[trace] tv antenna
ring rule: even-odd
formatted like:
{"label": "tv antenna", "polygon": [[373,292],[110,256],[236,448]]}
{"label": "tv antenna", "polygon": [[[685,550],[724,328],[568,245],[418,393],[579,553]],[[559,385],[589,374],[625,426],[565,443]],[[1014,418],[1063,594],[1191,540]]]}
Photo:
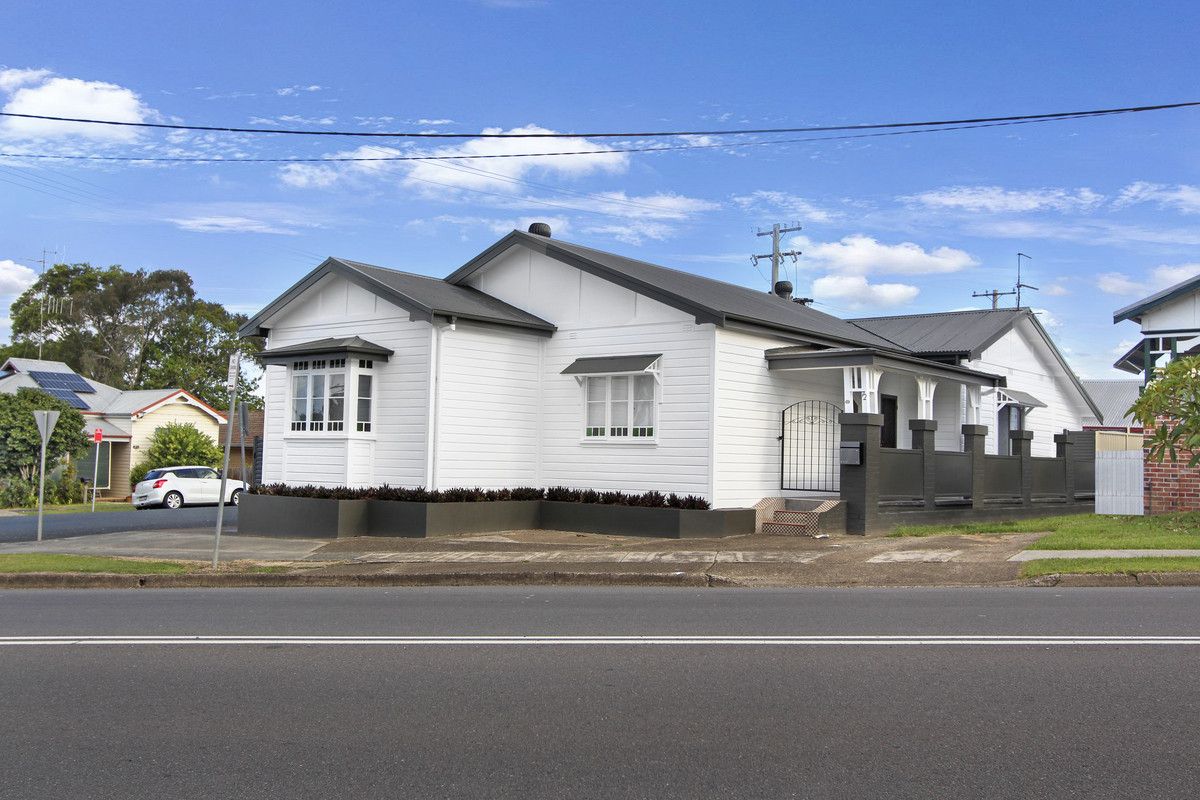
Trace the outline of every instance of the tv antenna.
{"label": "tv antenna", "polygon": [[756,267],[760,259],[771,259],[771,276],[769,293],[775,293],[776,285],[779,281],[779,266],[784,258],[790,257],[795,264],[802,251],[792,250],[780,252],[780,240],[781,234],[799,231],[801,227],[797,222],[785,227],[779,223],[775,223],[769,230],[760,230],[755,234],[759,237],[772,236],[772,252],[768,254],[759,254],[751,255],[752,264]]}
{"label": "tv antenna", "polygon": [[1022,258],[1032,260],[1032,256],[1017,252],[1017,282],[1012,290],[1004,291],[997,289],[972,293],[972,297],[990,297],[993,310],[997,310],[1000,296],[1016,295],[1016,308],[1021,308],[1021,299],[1022,289],[1028,289],[1039,291],[1038,287],[1022,282]]}
{"label": "tv antenna", "polygon": [[[38,296],[39,310],[38,359],[41,360],[43,353],[43,348],[46,338],[45,326],[48,315],[61,315],[65,312],[73,315],[73,298],[69,295],[62,297],[50,297],[44,284]],[[48,260],[51,256],[57,258],[60,254],[57,248],[53,250],[43,248],[41,257],[38,261],[41,267],[40,280],[44,280]]]}

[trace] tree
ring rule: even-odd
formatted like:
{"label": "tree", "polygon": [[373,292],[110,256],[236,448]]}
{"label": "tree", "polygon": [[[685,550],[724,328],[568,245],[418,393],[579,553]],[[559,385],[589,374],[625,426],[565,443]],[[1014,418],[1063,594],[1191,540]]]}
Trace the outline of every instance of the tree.
{"label": "tree", "polygon": [[[224,384],[229,354],[237,347],[245,354],[243,367],[253,364],[252,358],[262,347],[261,339],[237,340],[237,328],[246,318],[196,296],[190,276],[182,270],[127,271],[119,266],[97,268],[85,263],[56,265],[48,270],[11,305],[13,343],[6,354],[36,357],[40,343],[44,358],[66,362],[86,376],[121,389],[153,389],[178,387],[188,389],[216,408],[224,405]],[[243,383],[243,399],[256,400],[257,370],[252,369]]]}
{"label": "tree", "polygon": [[0,394],[0,475],[30,481],[36,476],[40,458],[41,441],[33,414],[33,410],[58,410],[60,415],[47,446],[47,466],[55,464],[64,457],[82,454],[88,448],[88,440],[84,432],[84,416],[64,402],[36,390],[21,387],[15,394]]}
{"label": "tree", "polygon": [[131,472],[130,479],[132,484],[139,483],[150,470],[168,466],[201,465],[217,468],[222,464],[224,453],[214,440],[200,431],[192,423],[167,423],[154,431],[145,454]]}
{"label": "tree", "polygon": [[1149,429],[1153,431],[1148,441],[1150,456],[1161,462],[1168,456],[1173,463],[1177,461],[1180,451],[1190,451],[1189,466],[1196,466],[1200,461],[1200,357],[1185,357],[1174,360],[1158,373],[1129,411]]}

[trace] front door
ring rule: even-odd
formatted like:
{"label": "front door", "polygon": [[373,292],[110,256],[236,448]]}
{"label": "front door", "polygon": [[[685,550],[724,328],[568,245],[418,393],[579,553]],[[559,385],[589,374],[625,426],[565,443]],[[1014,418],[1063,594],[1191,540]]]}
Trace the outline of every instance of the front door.
{"label": "front door", "polygon": [[897,425],[898,403],[896,396],[886,395],[880,395],[880,410],[884,417],[884,421],[881,431],[881,446],[885,448],[897,448]]}

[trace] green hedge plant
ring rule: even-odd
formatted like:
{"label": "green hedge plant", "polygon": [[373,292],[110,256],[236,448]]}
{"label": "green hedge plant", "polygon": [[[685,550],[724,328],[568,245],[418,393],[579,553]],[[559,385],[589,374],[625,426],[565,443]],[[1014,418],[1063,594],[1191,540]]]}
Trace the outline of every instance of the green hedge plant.
{"label": "green hedge plant", "polygon": [[455,502],[488,502],[522,500],[541,500],[610,505],[698,510],[707,510],[711,506],[705,499],[692,495],[680,496],[674,493],[667,495],[657,491],[634,493],[553,487],[545,490],[529,487],[487,490],[480,488],[460,488],[430,491],[423,488],[411,488],[384,486],[363,488],[307,486],[296,486],[277,483],[261,485],[250,490],[256,494],[274,496],[348,500],[366,499],[432,503]]}

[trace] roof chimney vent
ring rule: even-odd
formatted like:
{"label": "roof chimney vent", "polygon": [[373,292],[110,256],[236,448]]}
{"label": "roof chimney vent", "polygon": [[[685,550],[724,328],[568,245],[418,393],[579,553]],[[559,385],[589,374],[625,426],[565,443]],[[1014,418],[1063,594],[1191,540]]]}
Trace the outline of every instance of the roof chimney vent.
{"label": "roof chimney vent", "polygon": [[793,292],[793,285],[790,281],[782,280],[775,283],[774,288],[774,292],[777,296],[786,300],[790,300]]}
{"label": "roof chimney vent", "polygon": [[529,225],[528,230],[530,234],[551,238],[552,231],[549,224],[542,222],[535,222]]}

